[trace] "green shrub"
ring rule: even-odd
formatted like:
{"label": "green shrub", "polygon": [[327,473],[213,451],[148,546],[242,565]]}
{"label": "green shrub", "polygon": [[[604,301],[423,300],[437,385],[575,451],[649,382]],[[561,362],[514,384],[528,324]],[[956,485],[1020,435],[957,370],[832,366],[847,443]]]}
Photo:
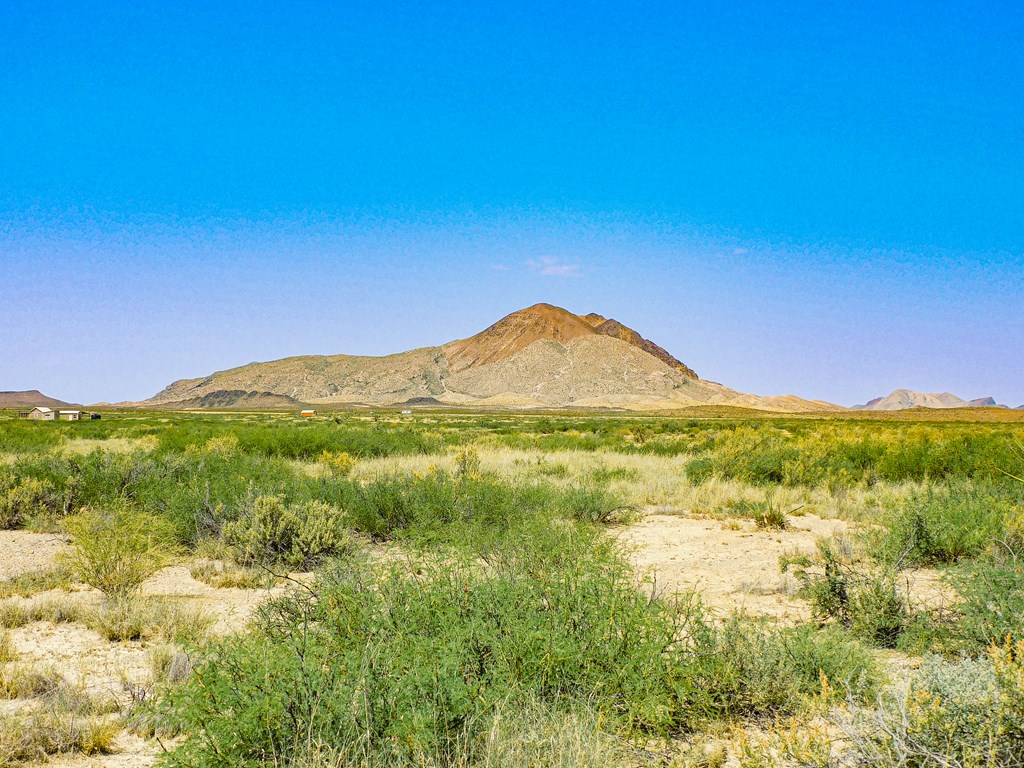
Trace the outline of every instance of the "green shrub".
{"label": "green shrub", "polygon": [[839,692],[855,700],[862,700],[873,695],[882,681],[880,669],[868,651],[848,633],[838,628],[819,629],[808,626],[779,630],[754,619],[733,617],[718,630],[709,633],[699,647],[703,660],[704,686],[712,702],[709,713],[735,718],[790,714],[797,710],[805,699],[814,696],[831,696],[833,692]]}
{"label": "green shrub", "polygon": [[339,509],[320,501],[312,501],[301,504],[287,504],[279,496],[259,496],[254,498],[240,517],[224,525],[223,536],[227,543],[235,549],[237,561],[242,564],[283,565],[294,568],[310,568],[329,556],[341,554],[351,549],[352,540],[344,525],[345,516]]}
{"label": "green shrub", "polygon": [[889,531],[880,544],[880,556],[887,561],[900,565],[953,563],[964,558],[976,556],[996,545],[999,540],[1005,538],[1007,523],[1016,507],[1012,499],[994,489],[982,487],[966,487],[958,485],[942,490],[930,489],[924,492],[916,493],[901,502],[889,522]]}
{"label": "green shrub", "polygon": [[51,483],[31,477],[26,477],[12,483],[5,488],[0,484],[0,529],[12,529],[21,528],[30,521],[55,517],[63,505],[60,497]]}
{"label": "green shrub", "polygon": [[549,554],[547,577],[539,580],[505,568],[488,576],[473,564],[370,565],[351,562],[322,574],[313,599],[300,593],[266,607],[254,635],[228,640],[197,669],[202,686],[189,683],[171,695],[171,709],[191,736],[170,759],[171,765],[256,764],[275,754],[286,760],[307,737],[349,755],[369,755],[398,763],[447,762],[442,757],[465,748],[467,732],[477,734],[498,706],[518,708],[528,700],[564,713],[576,702],[592,702],[596,710],[624,728],[666,730],[683,718],[667,656],[675,641],[676,627],[660,605],[652,605],[634,589],[629,567],[588,548],[602,560],[583,560],[578,552],[562,552],[572,563],[560,569]]}
{"label": "green shrub", "polygon": [[[363,764],[472,765],[485,759],[530,754],[530,744],[492,744],[492,728],[544,719],[533,727],[533,733],[562,733],[559,722],[601,723],[584,729],[591,750],[606,742],[600,730],[629,734],[676,733],[713,718],[769,715],[796,711],[807,697],[823,692],[823,679],[856,697],[869,694],[877,678],[869,655],[841,632],[815,633],[808,629],[777,632],[762,624],[735,619],[722,629],[705,620],[698,606],[654,599],[637,590],[632,567],[597,529],[565,520],[533,518],[520,522],[480,557],[384,563],[354,558],[328,566],[313,587],[264,604],[251,634],[224,639],[198,663],[195,677],[166,694],[161,717],[190,735],[169,758],[169,765],[257,765],[272,759],[285,764],[303,759],[308,749]],[[552,754],[578,754],[550,739]],[[528,738],[516,724],[515,739]]]}
{"label": "green shrub", "polygon": [[979,652],[993,643],[1002,642],[1007,636],[1024,637],[1024,563],[1014,559],[979,559],[950,573],[949,577],[960,599],[953,608],[955,623],[949,628],[954,646],[970,652]]}
{"label": "green shrub", "polygon": [[633,511],[634,507],[622,504],[618,496],[602,485],[571,487],[560,491],[560,505],[567,517],[583,522],[594,523],[607,523]]}
{"label": "green shrub", "polygon": [[843,540],[820,540],[815,564],[822,570],[797,569],[797,576],[802,583],[802,592],[811,602],[812,611],[816,618],[833,620],[860,637],[883,647],[894,648],[913,619],[905,594],[899,589],[897,573],[890,568],[854,559],[851,552],[843,552]]}
{"label": "green shrub", "polygon": [[73,538],[71,551],[62,557],[62,561],[86,583],[103,592],[106,597],[113,600],[124,600],[132,597],[146,580],[170,562],[174,539],[172,527],[164,518],[133,508],[126,503],[117,503],[103,509],[87,509],[64,521],[64,526]]}

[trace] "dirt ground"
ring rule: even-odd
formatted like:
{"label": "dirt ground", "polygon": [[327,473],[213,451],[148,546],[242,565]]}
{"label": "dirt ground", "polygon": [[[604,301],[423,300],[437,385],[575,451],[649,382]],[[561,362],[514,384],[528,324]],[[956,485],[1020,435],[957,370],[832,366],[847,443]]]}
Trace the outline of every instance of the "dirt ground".
{"label": "dirt ground", "polygon": [[749,521],[706,519],[660,513],[648,513],[643,519],[621,531],[620,538],[631,551],[631,556],[638,570],[653,578],[658,589],[670,594],[697,591],[710,609],[720,616],[739,611],[793,622],[810,618],[807,603],[795,595],[798,584],[792,575],[780,573],[779,556],[814,553],[817,539],[845,530],[845,523],[838,520],[825,520],[812,515],[793,518],[789,531],[760,531]]}

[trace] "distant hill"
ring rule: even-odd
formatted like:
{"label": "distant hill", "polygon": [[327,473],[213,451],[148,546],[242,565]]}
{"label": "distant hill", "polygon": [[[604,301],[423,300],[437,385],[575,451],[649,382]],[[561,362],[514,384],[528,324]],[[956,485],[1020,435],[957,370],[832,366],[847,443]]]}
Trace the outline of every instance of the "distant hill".
{"label": "distant hill", "polygon": [[968,401],[950,393],[925,393],[904,389],[899,389],[886,396],[873,399],[862,405],[855,405],[852,409],[859,410],[890,411],[921,407],[938,409],[984,407],[1007,407],[997,404],[994,398],[990,397],[980,398]]}
{"label": "distant hill", "polygon": [[510,314],[473,336],[444,344],[381,357],[338,355],[292,357],[270,362],[254,363],[197,378],[176,381],[142,405],[176,407],[225,407],[225,393],[259,393],[261,400],[272,394],[307,404],[424,404],[523,407],[578,407],[646,410],[715,405],[783,411],[843,410],[836,405],[789,396],[766,398],[744,394],[717,383],[700,379],[694,371],[667,351],[620,322],[594,313],[580,316],[549,304],[539,304]]}
{"label": "distant hill", "polygon": [[74,404],[46,396],[38,390],[28,390],[26,391],[0,391],[0,408],[31,408],[37,406],[44,406],[52,408],[68,407]]}

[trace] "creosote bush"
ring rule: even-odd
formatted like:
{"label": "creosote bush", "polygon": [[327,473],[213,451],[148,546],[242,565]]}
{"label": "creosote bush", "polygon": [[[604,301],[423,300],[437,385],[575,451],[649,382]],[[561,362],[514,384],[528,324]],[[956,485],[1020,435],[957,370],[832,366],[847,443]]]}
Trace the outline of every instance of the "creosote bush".
{"label": "creosote bush", "polygon": [[[814,562],[822,572],[798,567],[796,574],[802,583],[802,592],[809,599],[815,618],[833,620],[856,635],[882,647],[895,648],[912,620],[908,599],[900,587],[898,574],[889,567],[855,557],[847,540],[834,538],[819,540],[818,555]],[[796,563],[783,563],[783,570]]]}
{"label": "creosote bush", "polygon": [[136,594],[143,582],[171,561],[174,539],[173,528],[165,518],[142,511],[122,502],[103,508],[87,509],[65,520],[64,527],[73,537],[72,550],[63,557],[63,562],[86,583],[101,591],[107,598],[116,601],[127,600]]}
{"label": "creosote bush", "polygon": [[311,501],[300,504],[287,504],[280,496],[259,496],[251,500],[239,518],[224,525],[223,534],[225,540],[235,551],[237,560],[244,565],[260,564],[266,566],[281,564],[293,568],[307,569],[321,562],[325,557],[343,554],[353,546],[353,541],[345,526],[346,516],[341,510],[322,501]]}

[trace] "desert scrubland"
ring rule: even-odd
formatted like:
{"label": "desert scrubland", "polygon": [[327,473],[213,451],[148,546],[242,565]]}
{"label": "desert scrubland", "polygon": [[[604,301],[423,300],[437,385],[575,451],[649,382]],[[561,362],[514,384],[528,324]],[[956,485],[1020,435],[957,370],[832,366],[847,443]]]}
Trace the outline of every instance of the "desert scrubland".
{"label": "desert scrubland", "polygon": [[1024,766],[1024,423],[1012,412],[789,417],[728,409],[679,415],[340,410],[301,420],[293,413],[107,412],[99,422],[36,423],[0,416],[0,764],[79,766],[550,766]]}

